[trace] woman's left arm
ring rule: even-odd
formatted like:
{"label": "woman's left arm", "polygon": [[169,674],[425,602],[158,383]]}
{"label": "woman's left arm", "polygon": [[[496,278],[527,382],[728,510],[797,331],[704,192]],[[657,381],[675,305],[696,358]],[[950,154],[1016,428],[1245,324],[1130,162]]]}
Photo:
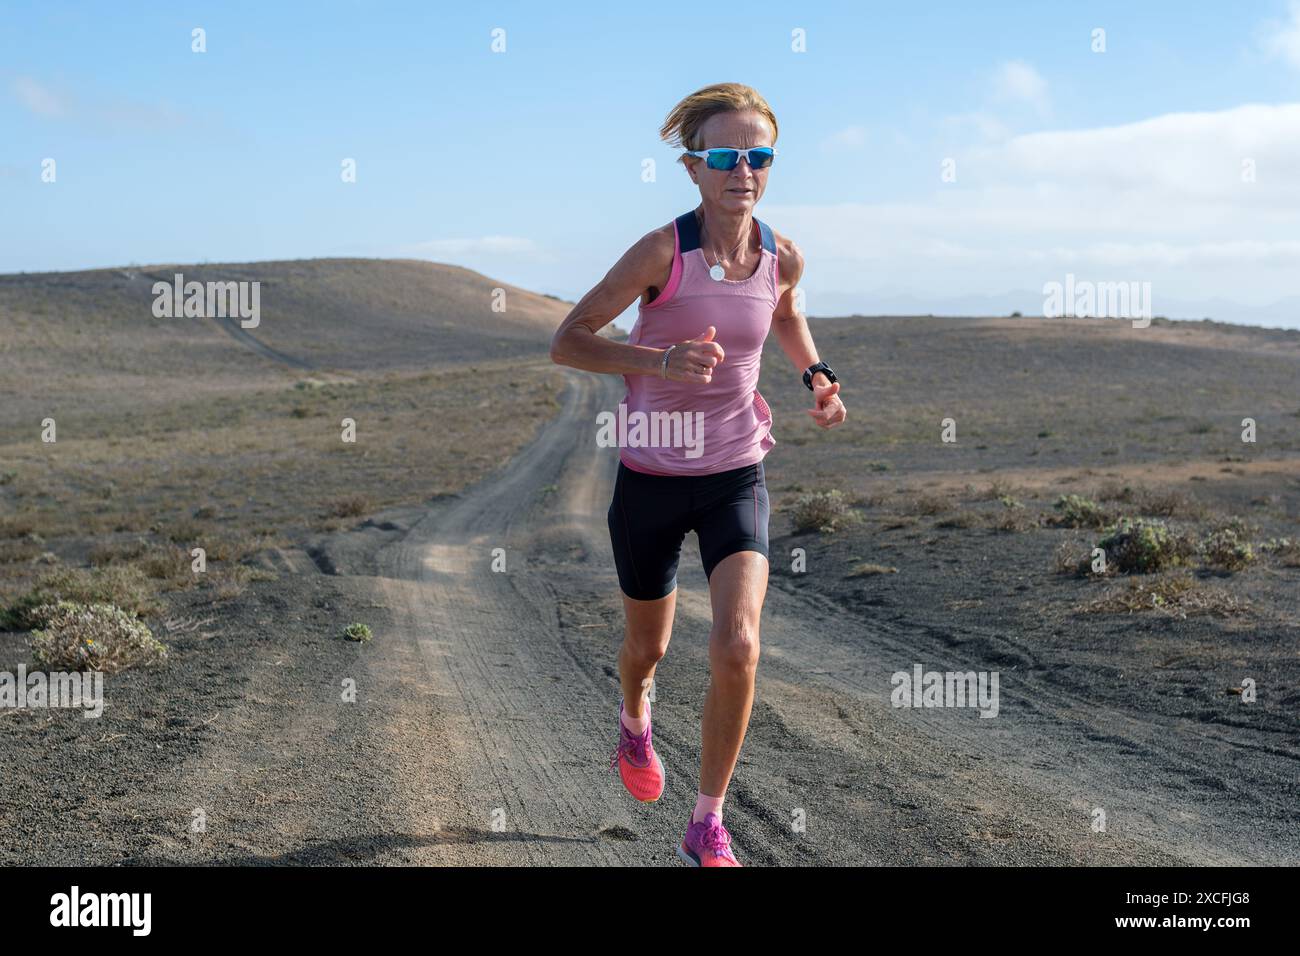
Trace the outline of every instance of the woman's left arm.
{"label": "woman's left arm", "polygon": [[[803,271],[803,259],[799,250],[792,241],[782,239],[778,244],[780,275],[788,281],[788,288],[780,297],[773,316],[772,329],[779,344],[801,376],[806,369],[820,361],[805,316],[795,308],[795,291]],[[821,428],[830,428],[845,421],[846,409],[838,394],[840,387],[838,382],[833,383],[820,371],[813,375],[814,407],[807,412]]]}

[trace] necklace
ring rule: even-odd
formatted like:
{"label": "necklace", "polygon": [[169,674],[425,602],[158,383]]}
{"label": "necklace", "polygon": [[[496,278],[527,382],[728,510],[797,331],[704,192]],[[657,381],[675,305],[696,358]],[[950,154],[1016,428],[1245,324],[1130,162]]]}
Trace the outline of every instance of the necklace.
{"label": "necklace", "polygon": [[[725,271],[721,264],[721,257],[719,256],[718,260],[713,264],[709,270],[709,275],[712,280],[720,282],[725,278]],[[745,243],[748,236],[744,236],[733,250],[730,256],[727,257],[729,261],[739,250]],[[704,220],[701,214],[701,222]]]}

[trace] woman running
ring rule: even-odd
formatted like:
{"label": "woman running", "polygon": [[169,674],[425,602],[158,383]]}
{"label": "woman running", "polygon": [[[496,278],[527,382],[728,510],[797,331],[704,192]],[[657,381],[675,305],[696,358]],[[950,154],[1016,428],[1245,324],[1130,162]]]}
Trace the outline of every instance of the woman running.
{"label": "woman running", "polygon": [[[671,637],[680,549],[687,531],[696,531],[713,613],[709,649],[711,680],[703,711],[700,780],[696,805],[677,853],[692,866],[739,866],[722,822],[724,797],[744,738],[752,707],[761,613],[767,587],[769,505],[762,460],[774,444],[770,409],[757,390],[761,352],[770,329],[813,395],[812,420],[825,429],[841,423],[846,414],[833,371],[819,359],[804,317],[794,307],[794,290],[804,266],[796,245],[753,216],[773,163],[778,129],[774,113],[757,90],[728,82],[703,88],[676,104],[660,131],[661,139],[685,149],[681,160],[700,194],[700,206],[642,237],[574,308],[555,333],[550,352],[554,362],[589,371],[624,375],[627,388],[619,418],[628,420],[608,522],[627,621],[619,661],[621,682],[620,741],[613,758],[626,789],[639,801],[656,801],[663,792],[665,772],[651,742],[651,713],[647,693]],[[639,316],[625,344],[595,334],[640,297]]]}

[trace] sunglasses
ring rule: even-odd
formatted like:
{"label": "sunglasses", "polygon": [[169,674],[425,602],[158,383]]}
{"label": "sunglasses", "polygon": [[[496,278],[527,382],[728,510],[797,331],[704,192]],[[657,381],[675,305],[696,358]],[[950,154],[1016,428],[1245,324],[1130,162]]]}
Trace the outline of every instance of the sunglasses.
{"label": "sunglasses", "polygon": [[685,155],[706,158],[706,166],[711,169],[727,171],[734,169],[738,164],[740,156],[744,154],[747,162],[752,169],[766,168],[770,166],[777,151],[772,147],[756,147],[748,149],[728,148],[713,148],[706,150],[685,151]]}

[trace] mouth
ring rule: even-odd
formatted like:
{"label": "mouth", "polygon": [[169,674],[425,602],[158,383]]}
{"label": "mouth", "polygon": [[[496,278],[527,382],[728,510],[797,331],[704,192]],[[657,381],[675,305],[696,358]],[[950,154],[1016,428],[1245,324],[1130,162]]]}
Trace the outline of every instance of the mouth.
{"label": "mouth", "polygon": [[727,192],[739,194],[744,195],[748,195],[752,193],[752,190],[744,189],[728,189]]}

